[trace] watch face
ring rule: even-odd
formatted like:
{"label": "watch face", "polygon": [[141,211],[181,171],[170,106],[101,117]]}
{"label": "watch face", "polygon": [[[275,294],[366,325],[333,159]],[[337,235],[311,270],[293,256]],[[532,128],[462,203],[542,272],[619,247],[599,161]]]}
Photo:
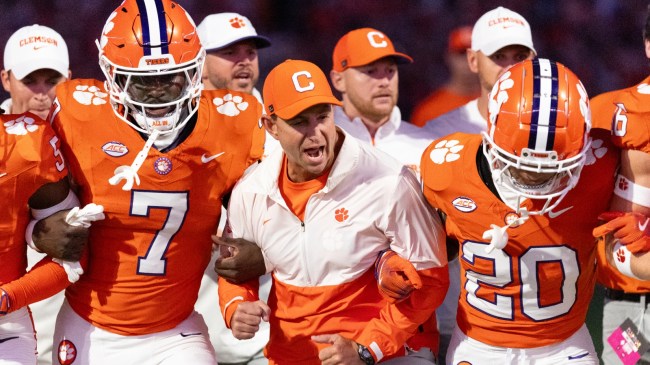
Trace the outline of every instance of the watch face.
{"label": "watch face", "polygon": [[361,345],[359,345],[359,351],[358,349],[360,359],[365,362],[365,364],[371,365],[375,365],[375,361],[372,355],[369,350],[365,347]]}

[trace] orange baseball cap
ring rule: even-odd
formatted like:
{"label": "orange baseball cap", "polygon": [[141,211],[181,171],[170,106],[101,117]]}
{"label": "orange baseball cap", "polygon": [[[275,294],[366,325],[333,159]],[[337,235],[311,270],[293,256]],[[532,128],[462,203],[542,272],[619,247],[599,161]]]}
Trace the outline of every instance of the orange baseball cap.
{"label": "orange baseball cap", "polygon": [[291,119],[309,107],[319,104],[330,104],[342,106],[340,102],[333,94],[327,78],[320,68],[311,62],[299,60],[286,60],[271,70],[265,80],[263,88],[263,98],[267,113],[271,115],[275,114],[279,117],[286,120]]}
{"label": "orange baseball cap", "polygon": [[403,53],[396,52],[393,43],[384,33],[372,28],[362,28],[351,31],[343,36],[337,43],[334,49],[333,56],[333,71],[341,72],[350,67],[357,67],[366,65],[382,58],[391,56],[394,57],[397,63],[410,63],[414,60],[409,56]]}
{"label": "orange baseball cap", "polygon": [[451,31],[448,40],[448,48],[449,52],[456,53],[465,53],[466,50],[471,47],[472,26],[462,26],[456,28]]}

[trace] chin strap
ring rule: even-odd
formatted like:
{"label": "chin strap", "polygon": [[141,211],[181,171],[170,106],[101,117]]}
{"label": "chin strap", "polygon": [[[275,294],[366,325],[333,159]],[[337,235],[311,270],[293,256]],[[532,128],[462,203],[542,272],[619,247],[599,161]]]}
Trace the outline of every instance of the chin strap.
{"label": "chin strap", "polygon": [[126,180],[121,190],[127,191],[132,190],[133,184],[140,185],[140,179],[137,172],[142,165],[146,158],[150,149],[160,134],[160,130],[154,129],[140,152],[138,153],[131,166],[122,165],[115,169],[114,176],[109,179],[109,183],[112,185],[117,185],[122,179]]}
{"label": "chin strap", "polygon": [[508,241],[509,237],[507,232],[507,229],[513,226],[518,226],[522,224],[529,218],[529,214],[526,208],[520,207],[519,211],[520,217],[514,220],[505,226],[500,226],[493,224],[490,225],[491,229],[485,231],[482,236],[483,239],[490,240],[490,244],[485,248],[485,252],[489,253],[496,248],[501,250],[505,247]]}

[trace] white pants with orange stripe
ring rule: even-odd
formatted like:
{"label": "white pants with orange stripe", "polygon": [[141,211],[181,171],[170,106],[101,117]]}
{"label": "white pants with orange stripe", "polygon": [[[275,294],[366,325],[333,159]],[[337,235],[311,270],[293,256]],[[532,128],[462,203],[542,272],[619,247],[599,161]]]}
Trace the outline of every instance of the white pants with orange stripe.
{"label": "white pants with orange stripe", "polygon": [[507,348],[494,346],[483,343],[468,337],[456,326],[447,352],[446,364],[463,365],[495,364],[540,365],[559,365],[563,364],[574,365],[598,365],[599,361],[590,335],[584,323],[579,330],[566,340],[553,345],[533,348]]}
{"label": "white pants with orange stripe", "polygon": [[173,365],[180,364],[217,365],[214,350],[209,340],[208,330],[201,315],[195,312],[173,329],[147,335],[131,336],[120,335],[106,331],[92,325],[77,315],[65,300],[57,318],[54,336],[53,364],[68,365]]}
{"label": "white pants with orange stripe", "polygon": [[16,311],[8,314],[0,318],[0,365],[35,365],[37,361],[36,345],[37,346],[34,329],[31,316],[26,306]]}

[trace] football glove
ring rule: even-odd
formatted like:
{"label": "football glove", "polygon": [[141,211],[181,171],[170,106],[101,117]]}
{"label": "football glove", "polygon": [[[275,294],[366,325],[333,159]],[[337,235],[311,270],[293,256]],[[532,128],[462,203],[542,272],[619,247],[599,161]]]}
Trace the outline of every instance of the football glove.
{"label": "football glove", "polygon": [[613,211],[609,212],[605,212],[599,215],[598,219],[607,222],[595,228],[592,232],[594,237],[600,237],[612,233],[614,238],[628,249],[633,254],[650,251],[650,217],[637,212],[624,212]]}
{"label": "football glove", "polygon": [[406,299],[412,291],[422,287],[422,282],[419,275],[414,267],[409,261],[402,258],[391,250],[384,250],[379,253],[375,263],[375,275],[381,295],[390,303],[395,303]]}

